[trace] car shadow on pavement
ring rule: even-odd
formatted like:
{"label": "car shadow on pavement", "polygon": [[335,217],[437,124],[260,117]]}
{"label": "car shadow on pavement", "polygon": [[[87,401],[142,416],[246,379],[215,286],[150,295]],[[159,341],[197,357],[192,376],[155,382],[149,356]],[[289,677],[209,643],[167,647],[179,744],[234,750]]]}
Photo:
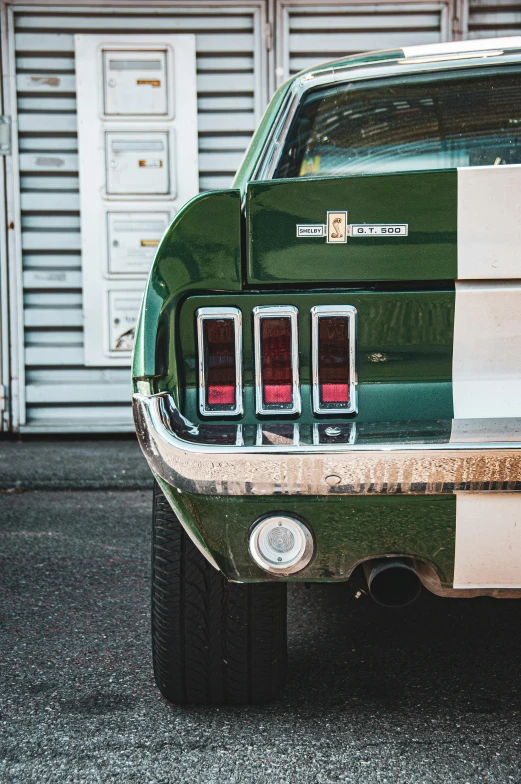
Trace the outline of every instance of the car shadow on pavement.
{"label": "car shadow on pavement", "polygon": [[518,674],[521,645],[520,602],[513,600],[443,600],[424,592],[417,602],[401,610],[384,609],[365,596],[357,600],[348,585],[290,585],[288,620],[288,683],[278,699],[269,704],[241,707],[167,705],[153,682],[150,643],[149,491],[39,491],[0,495],[2,618],[0,685],[3,739],[0,743],[0,781],[63,784],[110,782],[165,784],[327,784],[339,782],[358,784],[447,784],[457,782],[500,784],[521,781],[519,760],[521,696]]}
{"label": "car shadow on pavement", "polygon": [[365,595],[356,600],[348,585],[315,585],[308,590],[299,586],[290,586],[289,621],[289,681],[282,698],[286,708],[313,706],[313,713],[330,714],[332,707],[350,709],[356,705],[356,711],[414,711],[421,705],[423,714],[453,709],[467,713],[488,714],[507,709],[515,712],[521,709],[521,685],[517,676],[521,646],[521,604],[515,600],[478,599],[441,599],[424,590],[416,602],[404,608],[383,608]]}

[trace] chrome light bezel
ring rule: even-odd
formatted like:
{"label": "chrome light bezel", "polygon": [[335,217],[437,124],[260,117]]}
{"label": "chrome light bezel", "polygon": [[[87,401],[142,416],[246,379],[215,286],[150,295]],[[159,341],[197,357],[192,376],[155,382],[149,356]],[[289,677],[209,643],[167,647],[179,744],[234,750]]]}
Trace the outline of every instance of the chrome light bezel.
{"label": "chrome light bezel", "polygon": [[[235,307],[204,307],[198,309],[196,313],[197,327],[198,359],[198,376],[199,380],[198,391],[198,403],[201,416],[241,416],[244,412],[243,399],[242,352],[242,313],[240,309]],[[207,320],[221,320],[228,319],[233,321],[234,325],[235,353],[235,367],[236,385],[235,406],[227,409],[209,408],[206,402],[207,374],[205,366],[204,335],[203,323]]]}
{"label": "chrome light bezel", "polygon": [[[357,311],[355,307],[350,305],[337,306],[333,305],[322,305],[311,308],[311,345],[312,367],[312,397],[313,413],[318,414],[354,414],[358,413],[357,388],[356,361],[356,323]],[[348,318],[349,363],[348,406],[330,406],[321,404],[320,400],[319,373],[319,320],[323,317],[329,318],[336,317]]]}
{"label": "chrome light bezel", "polygon": [[[293,415],[301,413],[301,404],[299,366],[298,317],[298,308],[294,306],[258,306],[253,309],[255,368],[255,393],[256,415],[263,415],[278,414]],[[263,400],[262,361],[261,328],[261,322],[262,318],[286,318],[290,319],[291,339],[292,396],[292,405],[265,404]]]}
{"label": "chrome light bezel", "polygon": [[278,426],[279,428],[286,427],[291,428],[291,439],[283,440],[283,436],[279,442],[275,440],[271,442],[267,439],[265,443],[265,433],[269,430],[270,426],[265,424],[257,424],[256,428],[255,443],[256,446],[262,446],[266,444],[276,444],[283,445],[291,442],[292,445],[298,445],[300,442],[300,427],[298,423],[278,423],[271,426],[275,431]]}

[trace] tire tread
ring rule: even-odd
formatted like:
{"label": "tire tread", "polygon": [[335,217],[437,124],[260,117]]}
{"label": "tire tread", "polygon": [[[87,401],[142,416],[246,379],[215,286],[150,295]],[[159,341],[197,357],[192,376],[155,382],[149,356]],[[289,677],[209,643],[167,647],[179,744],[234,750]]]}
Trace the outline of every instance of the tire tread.
{"label": "tire tread", "polygon": [[273,582],[246,584],[231,583],[206,560],[185,532],[158,484],[154,484],[152,562],[152,644],[154,675],[162,695],[172,703],[191,704],[246,704],[267,702],[277,696],[284,684],[286,671],[286,584]]}

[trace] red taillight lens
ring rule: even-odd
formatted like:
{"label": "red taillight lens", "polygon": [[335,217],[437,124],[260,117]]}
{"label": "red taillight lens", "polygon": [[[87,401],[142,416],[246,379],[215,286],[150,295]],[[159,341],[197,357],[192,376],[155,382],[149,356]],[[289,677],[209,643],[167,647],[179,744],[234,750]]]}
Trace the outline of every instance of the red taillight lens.
{"label": "red taillight lens", "polygon": [[291,334],[291,324],[290,319],[285,317],[277,318],[263,317],[261,321],[261,355],[263,404],[276,406],[292,404],[293,400],[293,380]]}
{"label": "red taillight lens", "polygon": [[234,323],[232,319],[205,319],[203,323],[203,335],[205,355],[206,383],[206,403],[208,407],[213,407],[217,410],[223,406],[236,406],[236,359]]}
{"label": "red taillight lens", "polygon": [[255,365],[255,391],[256,413],[262,415],[277,412],[284,414],[299,414],[301,409],[299,382],[298,343],[298,309],[294,306],[268,305],[255,307],[253,311],[254,323]]}
{"label": "red taillight lens", "polygon": [[219,414],[225,416],[237,416],[243,414],[242,375],[242,314],[239,308],[231,307],[215,307],[203,307],[197,310],[197,329],[199,376],[199,410],[202,416]]}
{"label": "red taillight lens", "polygon": [[318,321],[318,381],[320,406],[348,407],[349,401],[349,388],[350,378],[349,355],[349,318],[339,316],[331,317],[321,316]]}

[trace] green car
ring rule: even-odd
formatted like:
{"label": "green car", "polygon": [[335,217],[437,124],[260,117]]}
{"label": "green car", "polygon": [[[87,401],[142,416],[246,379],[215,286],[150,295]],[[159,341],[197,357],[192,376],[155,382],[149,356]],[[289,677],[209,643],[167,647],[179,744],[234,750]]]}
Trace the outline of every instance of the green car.
{"label": "green car", "polygon": [[277,696],[286,678],[286,584],[347,581],[385,605],[397,607],[413,601],[422,587],[442,597],[521,597],[521,37],[414,47],[349,57],[299,73],[282,86],[271,101],[230,190],[204,193],[190,201],[175,218],[160,245],[143,300],[133,360],[134,412],[138,439],[154,475],[152,625],[155,679],[162,693],[171,703],[259,703]]}

